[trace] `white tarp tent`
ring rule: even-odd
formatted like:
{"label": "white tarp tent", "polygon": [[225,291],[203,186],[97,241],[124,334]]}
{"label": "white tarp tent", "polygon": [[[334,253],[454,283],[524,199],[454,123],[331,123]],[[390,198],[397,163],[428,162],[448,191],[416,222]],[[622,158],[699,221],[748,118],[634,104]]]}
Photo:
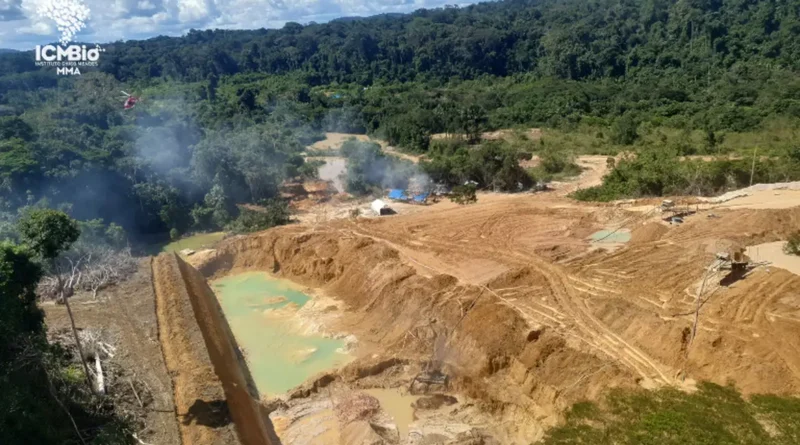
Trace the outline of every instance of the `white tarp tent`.
{"label": "white tarp tent", "polygon": [[383,201],[379,199],[377,199],[371,203],[371,208],[375,213],[377,215],[388,215],[393,213],[392,209]]}

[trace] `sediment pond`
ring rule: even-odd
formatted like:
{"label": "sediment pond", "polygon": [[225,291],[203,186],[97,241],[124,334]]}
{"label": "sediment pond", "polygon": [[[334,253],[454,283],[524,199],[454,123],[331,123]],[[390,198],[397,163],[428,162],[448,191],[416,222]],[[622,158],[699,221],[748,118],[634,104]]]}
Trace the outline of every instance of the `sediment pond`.
{"label": "sediment pond", "polygon": [[261,395],[271,397],[278,396],[299,385],[313,375],[345,364],[351,357],[346,353],[344,340],[326,337],[316,333],[307,332],[297,314],[299,309],[313,298],[300,291],[300,287],[290,281],[278,279],[264,272],[248,272],[218,279],[211,283],[238,343],[243,350],[251,373]]}

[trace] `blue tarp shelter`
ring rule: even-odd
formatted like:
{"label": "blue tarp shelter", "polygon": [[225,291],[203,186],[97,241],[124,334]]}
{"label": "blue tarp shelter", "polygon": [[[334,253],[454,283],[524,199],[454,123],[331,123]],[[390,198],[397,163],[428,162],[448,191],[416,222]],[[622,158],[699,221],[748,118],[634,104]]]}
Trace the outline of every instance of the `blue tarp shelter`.
{"label": "blue tarp shelter", "polygon": [[399,189],[391,189],[388,195],[388,198],[394,200],[406,200],[410,199],[408,197],[403,190]]}
{"label": "blue tarp shelter", "polygon": [[419,203],[424,203],[427,199],[429,195],[429,193],[420,193],[422,194],[415,195],[413,198],[414,202]]}

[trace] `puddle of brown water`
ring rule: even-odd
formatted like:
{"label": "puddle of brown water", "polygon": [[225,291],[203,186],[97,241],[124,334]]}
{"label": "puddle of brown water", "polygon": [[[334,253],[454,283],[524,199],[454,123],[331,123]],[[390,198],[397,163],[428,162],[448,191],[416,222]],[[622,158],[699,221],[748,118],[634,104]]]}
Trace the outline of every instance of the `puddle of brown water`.
{"label": "puddle of brown water", "polygon": [[386,389],[382,388],[365,389],[364,392],[378,399],[383,410],[393,418],[397,426],[401,441],[404,441],[408,436],[409,430],[409,426],[414,420],[414,410],[411,405],[420,397],[406,394],[399,388]]}

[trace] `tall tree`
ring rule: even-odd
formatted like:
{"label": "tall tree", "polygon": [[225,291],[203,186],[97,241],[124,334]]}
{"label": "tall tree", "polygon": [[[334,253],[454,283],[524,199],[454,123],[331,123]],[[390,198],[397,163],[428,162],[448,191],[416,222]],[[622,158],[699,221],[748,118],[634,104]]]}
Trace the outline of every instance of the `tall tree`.
{"label": "tall tree", "polygon": [[29,212],[21,218],[18,224],[19,232],[25,243],[40,257],[49,264],[56,277],[59,300],[65,304],[70,320],[72,331],[84,370],[86,379],[90,389],[94,392],[88,367],[69,302],[69,296],[66,291],[57,259],[61,254],[70,248],[80,235],[78,223],[63,212],[49,209],[38,209]]}

